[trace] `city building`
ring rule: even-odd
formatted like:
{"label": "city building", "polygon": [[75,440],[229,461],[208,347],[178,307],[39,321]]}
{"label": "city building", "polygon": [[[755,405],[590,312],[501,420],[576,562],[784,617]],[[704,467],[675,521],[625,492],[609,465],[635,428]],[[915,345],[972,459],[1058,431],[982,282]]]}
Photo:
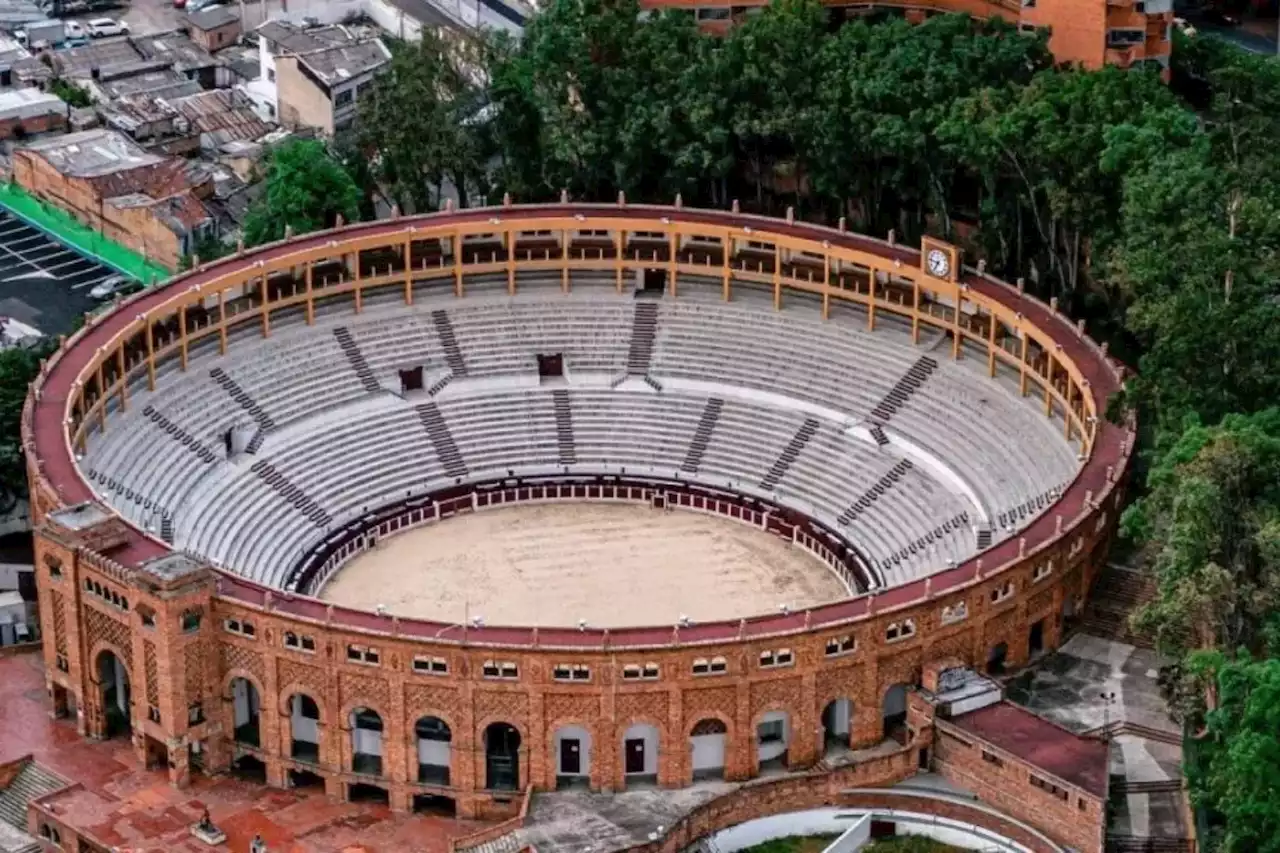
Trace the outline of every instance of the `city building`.
{"label": "city building", "polygon": [[226,5],[215,5],[188,14],[186,19],[188,31],[192,40],[205,50],[211,53],[236,44],[241,34],[242,28],[241,18],[235,9]]}
{"label": "city building", "polygon": [[176,270],[182,256],[190,252],[196,240],[211,229],[213,223],[200,199],[213,189],[206,176],[185,160],[148,152],[116,130],[102,129],[51,137],[21,146],[12,155],[13,180],[33,196],[57,206],[106,237],[158,263]]}
{"label": "city building", "polygon": [[283,20],[272,20],[255,30],[259,43],[260,70],[258,79],[244,84],[243,89],[254,102],[265,119],[278,122],[288,128],[311,127],[328,136],[351,126],[361,94],[367,91],[374,78],[390,61],[390,50],[374,35],[346,26],[299,26]]}
{"label": "city building", "polygon": [[[853,17],[879,9],[899,9],[908,19],[920,21],[935,13],[960,12],[983,18],[998,17],[1027,30],[1046,28],[1050,31],[1049,47],[1058,61],[1095,69],[1110,64],[1128,68],[1149,64],[1160,68],[1167,79],[1174,13],[1171,0],[1071,0],[1067,2],[1046,2],[1042,0],[929,0],[922,2],[899,0],[877,0],[873,3],[852,3],[845,0],[823,0],[833,15]],[[748,2],[709,2],[705,0],[640,0],[642,9],[677,8],[691,11],[705,31],[721,32],[767,5],[763,0]]]}
{"label": "city building", "polygon": [[55,95],[32,88],[11,90],[0,90],[0,139],[24,138],[29,136],[66,129],[68,105]]}

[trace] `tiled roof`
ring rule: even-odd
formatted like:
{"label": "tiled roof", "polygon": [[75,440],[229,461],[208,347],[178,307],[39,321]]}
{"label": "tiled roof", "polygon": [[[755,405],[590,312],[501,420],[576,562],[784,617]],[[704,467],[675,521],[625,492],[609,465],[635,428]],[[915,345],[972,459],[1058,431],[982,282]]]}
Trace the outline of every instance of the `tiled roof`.
{"label": "tiled roof", "polygon": [[1106,797],[1108,776],[1108,744],[1104,741],[1075,734],[1011,702],[1004,701],[952,718],[951,723],[996,747],[1072,785],[1098,797]]}

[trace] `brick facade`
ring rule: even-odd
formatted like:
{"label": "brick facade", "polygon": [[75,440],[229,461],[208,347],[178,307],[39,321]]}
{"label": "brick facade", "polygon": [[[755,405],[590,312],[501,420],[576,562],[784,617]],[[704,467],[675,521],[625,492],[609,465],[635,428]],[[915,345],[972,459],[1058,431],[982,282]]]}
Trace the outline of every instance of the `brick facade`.
{"label": "brick facade", "polygon": [[[133,744],[140,759],[165,763],[174,783],[185,784],[192,755],[212,772],[248,755],[262,762],[269,785],[286,786],[295,770],[318,774],[332,795],[345,798],[352,783],[384,788],[394,809],[407,809],[416,794],[450,796],[463,816],[508,818],[521,808],[519,792],[487,790],[485,732],[489,724],[506,723],[519,734],[518,787],[554,788],[557,730],[570,725],[585,729],[591,738],[590,785],[604,791],[624,789],[623,738],[630,725],[651,725],[657,732],[657,783],[674,788],[692,781],[690,737],[700,722],[724,729],[724,777],[742,781],[757,776],[756,728],[766,713],[782,711],[789,719],[788,768],[813,768],[823,756],[823,709],[836,698],[852,702],[851,746],[874,746],[886,737],[884,702],[893,688],[918,685],[929,662],[947,658],[981,669],[995,645],[1005,644],[1009,667],[1028,662],[1034,625],[1046,649],[1061,643],[1064,617],[1076,611],[1105,556],[1118,514],[1132,436],[1117,426],[1089,422],[1099,446],[1057,512],[971,563],[923,581],[833,607],[730,625],[698,625],[685,639],[670,629],[636,629],[637,634],[486,628],[469,636],[436,626],[328,607],[304,598],[274,594],[176,555],[108,513],[91,525],[82,483],[67,459],[67,428],[60,418],[45,431],[44,406],[62,394],[30,398],[24,420],[48,686],[55,709],[73,709],[82,735],[102,737],[110,724],[101,662],[110,651],[127,672]],[[983,303],[1018,324],[1043,323],[1036,335],[1058,335],[1078,361],[1086,358],[1079,330],[1010,289],[979,293],[986,285],[974,279],[964,298],[1016,300],[1017,309]],[[1062,388],[1075,425],[1086,423],[1079,382],[1087,375],[1102,396],[1115,378],[1105,366],[1026,368],[1024,383]],[[176,359],[187,343],[134,332],[119,348],[92,345],[103,384],[106,366],[128,362],[136,372],[154,370],[155,350]],[[448,784],[419,781],[417,721],[426,716],[443,721],[450,731]],[[381,726],[381,768],[372,772],[354,764],[353,722],[357,708],[377,713]],[[318,711],[315,756],[295,750],[291,702],[295,696],[308,696]],[[144,316],[151,299],[193,298],[190,278],[142,295],[100,324]],[[253,744],[236,735],[234,709],[251,684],[260,708]],[[85,424],[106,418],[101,396],[69,403],[73,447]],[[679,227],[679,209],[618,208],[654,231]],[[239,269],[238,289],[271,271],[235,258],[194,275],[216,277],[222,269]],[[251,303],[204,328],[222,336],[232,323],[269,323]],[[428,218],[378,226],[397,229],[389,244],[411,252],[405,236],[449,219]],[[409,289],[403,272],[338,285],[359,293],[377,286]],[[931,741],[932,725],[913,697],[906,718],[914,738]],[[759,656],[783,643],[794,652],[790,665],[763,669]],[[833,229],[795,249],[817,252],[844,239]],[[566,684],[553,678],[558,665],[584,667],[590,676]],[[657,664],[656,679],[624,680],[625,666]],[[464,265],[432,267],[462,294]],[[694,659],[724,658],[724,672],[693,674]],[[332,232],[298,240],[318,240],[315,258],[332,257]],[[535,221],[503,224],[513,232],[538,228],[536,208],[518,213]],[[378,244],[361,226],[350,230],[363,250]],[[769,239],[761,228],[794,226],[754,219],[753,239]],[[475,227],[492,231],[493,213],[481,211]],[[54,361],[75,358],[77,338]],[[622,282],[622,261],[603,258],[598,263],[617,269]],[[585,213],[567,227],[593,228]],[[310,255],[293,253],[288,264],[310,263]],[[904,636],[896,628],[909,618],[916,630]],[[419,658],[440,662],[435,669],[414,666]],[[515,670],[495,673],[488,664],[511,664]],[[823,299],[850,296],[832,287]],[[914,771],[918,750],[902,760]],[[876,252],[901,251],[869,242]],[[308,273],[305,299],[314,298]]]}

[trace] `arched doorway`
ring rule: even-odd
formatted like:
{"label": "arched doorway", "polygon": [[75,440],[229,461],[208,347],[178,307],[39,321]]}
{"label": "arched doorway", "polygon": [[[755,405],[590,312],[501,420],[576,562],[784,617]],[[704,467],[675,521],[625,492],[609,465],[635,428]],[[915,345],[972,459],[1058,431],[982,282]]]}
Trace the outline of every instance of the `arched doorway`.
{"label": "arched doorway", "polygon": [[1007,643],[1001,642],[992,647],[989,652],[987,659],[986,670],[989,675],[1001,675],[1005,673],[1005,667],[1008,650]]}
{"label": "arched doorway", "polygon": [[783,770],[787,765],[787,756],[791,734],[789,716],[786,711],[769,711],[762,716],[756,727],[756,743],[757,763],[760,772]]}
{"label": "arched doorway", "polygon": [[320,714],[317,703],[309,695],[298,693],[290,697],[291,758],[318,764],[320,760],[319,750],[320,738],[319,728]]}
{"label": "arched doorway", "polygon": [[622,740],[624,777],[626,785],[637,783],[651,783],[656,784],[658,771],[658,755],[660,735],[656,726],[644,723],[636,723],[625,729]]}
{"label": "arched doorway", "polygon": [[231,689],[233,709],[233,726],[234,740],[239,743],[257,747],[261,746],[260,719],[260,698],[256,687],[249,681],[241,676],[231,680]]}
{"label": "arched doorway", "polygon": [[491,723],[485,730],[484,737],[486,776],[486,788],[490,790],[519,790],[520,785],[519,768],[519,754],[521,739],[519,732],[510,724],[499,722]]}
{"label": "arched doorway", "polygon": [[853,709],[852,700],[843,697],[832,700],[825,706],[821,716],[824,735],[824,756],[848,750],[850,741]]}
{"label": "arched doorway", "polygon": [[356,773],[368,775],[382,775],[382,756],[383,722],[377,712],[367,708],[356,708],[350,714],[352,757],[352,770]]}
{"label": "arched doorway", "polygon": [[727,735],[727,727],[721,720],[712,718],[702,720],[695,724],[690,733],[691,767],[694,781],[724,778]]}
{"label": "arched doorway", "polygon": [[450,785],[451,749],[451,730],[443,720],[433,716],[424,716],[416,721],[414,730],[417,743],[418,781],[422,783],[442,785]]}
{"label": "arched doorway", "polygon": [[585,728],[575,725],[558,727],[553,736],[553,754],[556,770],[556,783],[558,788],[586,785],[589,781],[591,761],[591,735]]}
{"label": "arched doorway", "polygon": [[902,684],[894,684],[886,692],[883,699],[882,710],[884,736],[905,743],[906,739],[906,687]]}
{"label": "arched doorway", "polygon": [[131,730],[131,701],[129,671],[115,653],[109,650],[104,650],[99,654],[97,666],[98,676],[101,692],[101,704],[103,716],[103,736],[109,738],[129,734]]}

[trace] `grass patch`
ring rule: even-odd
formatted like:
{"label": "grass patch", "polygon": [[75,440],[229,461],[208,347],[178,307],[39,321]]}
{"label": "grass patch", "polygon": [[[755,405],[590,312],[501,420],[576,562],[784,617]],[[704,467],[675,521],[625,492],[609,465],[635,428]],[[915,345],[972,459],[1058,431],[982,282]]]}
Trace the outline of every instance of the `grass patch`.
{"label": "grass patch", "polygon": [[820,853],[838,837],[836,833],[827,835],[793,836],[771,840],[745,849],[739,853]]}
{"label": "grass patch", "polygon": [[926,836],[914,835],[901,835],[891,838],[887,838],[873,841],[863,848],[862,853],[969,853],[968,849],[946,844]]}
{"label": "grass patch", "polygon": [[92,230],[61,209],[40,200],[29,194],[16,184],[0,182],[0,206],[51,234],[65,243],[144,283],[151,284],[167,280],[173,274],[159,264],[146,260],[140,255]]}

